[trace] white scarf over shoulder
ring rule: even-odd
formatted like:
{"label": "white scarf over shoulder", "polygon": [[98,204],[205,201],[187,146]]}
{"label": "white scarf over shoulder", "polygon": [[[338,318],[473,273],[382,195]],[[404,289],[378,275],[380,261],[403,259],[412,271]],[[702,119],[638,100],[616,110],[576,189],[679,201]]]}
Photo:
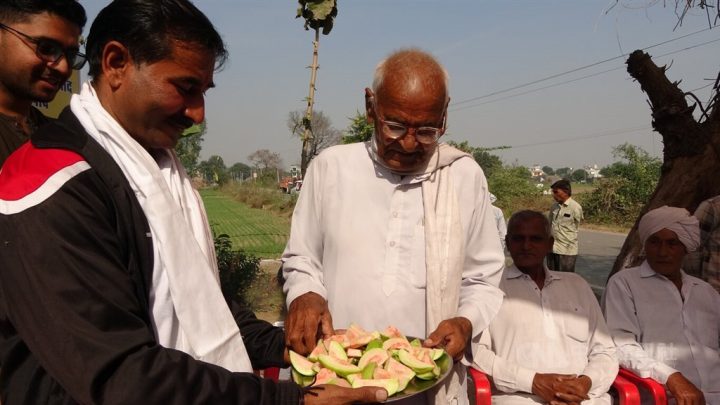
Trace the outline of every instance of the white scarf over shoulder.
{"label": "white scarf over shoulder", "polygon": [[[71,109],[89,135],[103,147],[120,167],[133,190],[147,218],[151,231],[154,249],[153,285],[151,295],[154,329],[160,345],[182,351],[197,359],[239,372],[251,372],[252,368],[238,327],[221,293],[213,240],[202,203],[173,150],[163,150],[156,159],[127,133],[103,107],[90,83],[85,82],[79,95],[72,95]],[[173,333],[158,333],[158,325],[169,323]]]}
{"label": "white scarf over shoulder", "polygon": [[[426,291],[426,311],[428,334],[435,330],[441,321],[451,318],[457,314],[465,255],[465,239],[452,177],[450,171],[450,165],[457,160],[470,155],[442,142],[437,146],[426,167],[411,173],[396,173],[403,175],[429,175],[422,183],[422,190],[425,227]],[[458,363],[446,383],[434,390],[428,395],[433,398],[436,405],[456,403],[459,396],[467,396],[461,389],[465,376],[465,367]],[[372,139],[370,152],[372,159],[377,163],[391,170],[377,155],[377,139]]]}

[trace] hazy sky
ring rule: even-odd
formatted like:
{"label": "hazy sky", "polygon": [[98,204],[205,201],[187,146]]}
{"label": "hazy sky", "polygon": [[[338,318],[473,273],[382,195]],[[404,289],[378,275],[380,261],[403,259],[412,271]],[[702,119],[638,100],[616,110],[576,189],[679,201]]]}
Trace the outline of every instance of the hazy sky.
{"label": "hazy sky", "polygon": [[[670,41],[647,50],[658,64],[672,65],[668,73],[670,80],[681,80],[684,92],[706,87],[695,92],[702,101],[707,100],[720,67],[720,27],[709,30],[705,11],[696,10],[686,17],[682,26],[672,31],[677,21],[674,9],[654,0],[547,0],[339,0],[335,27],[329,36],[321,36],[315,110],[324,111],[337,129],[345,129],[357,111],[364,111],[363,90],[370,85],[376,64],[394,50],[405,47],[419,47],[434,54],[449,71],[451,101],[446,140],[468,141],[470,145],[488,147],[505,145],[513,148],[496,152],[507,163],[578,167],[588,164],[606,165],[612,162],[612,147],[628,141],[659,157],[663,150],[660,136],[652,132],[646,96],[625,71],[625,53]],[[313,31],[304,31],[302,19],[294,19],[298,2],[287,0],[195,0],[195,4],[208,15],[224,37],[230,51],[230,62],[215,78],[217,87],[207,93],[208,132],[203,143],[202,158],[220,154],[228,167],[236,162],[247,162],[247,156],[260,148],[280,153],[286,166],[300,162],[300,140],[291,137],[286,123],[290,111],[304,110],[309,84]],[[106,0],[81,0],[92,20]],[[563,73],[607,60],[612,60],[568,74]],[[523,85],[558,74],[555,78],[524,87]]]}

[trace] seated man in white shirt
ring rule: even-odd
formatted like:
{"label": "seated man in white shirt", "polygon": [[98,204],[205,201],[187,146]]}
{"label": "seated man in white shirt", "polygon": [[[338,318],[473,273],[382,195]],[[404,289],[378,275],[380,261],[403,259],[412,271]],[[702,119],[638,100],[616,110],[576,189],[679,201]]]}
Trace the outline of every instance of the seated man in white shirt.
{"label": "seated man in white shirt", "polygon": [[544,264],[544,258],[553,248],[550,225],[544,214],[534,211],[519,211],[509,219],[506,244],[515,265],[505,269],[500,287],[506,295],[499,313],[482,334],[479,347],[474,358],[474,366],[490,376],[493,385],[492,404],[574,403],[597,404],[611,404],[611,399],[607,392],[618,373],[618,362],[615,355],[615,349],[596,298],[586,281],[574,273],[550,271]]}
{"label": "seated man in white shirt", "polygon": [[720,295],[707,283],[684,272],[680,267],[687,252],[695,250],[699,243],[698,221],[682,208],[664,206],[650,211],[639,222],[639,235],[644,244],[646,259],[640,266],[620,271],[610,278],[603,299],[603,306],[609,328],[617,346],[621,366],[630,370],[642,377],[649,377],[663,384],[679,404],[720,404],[720,355],[718,342],[720,325]]}

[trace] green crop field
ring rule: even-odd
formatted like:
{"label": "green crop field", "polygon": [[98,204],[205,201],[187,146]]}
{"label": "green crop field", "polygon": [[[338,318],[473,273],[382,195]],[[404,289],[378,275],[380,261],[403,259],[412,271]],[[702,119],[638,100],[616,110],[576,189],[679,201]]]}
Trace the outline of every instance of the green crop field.
{"label": "green crop field", "polygon": [[242,250],[261,258],[276,258],[280,257],[289,235],[290,225],[289,219],[278,216],[270,212],[251,208],[216,190],[205,189],[200,191],[208,214],[210,224],[216,234],[226,234],[230,236],[235,250]]}

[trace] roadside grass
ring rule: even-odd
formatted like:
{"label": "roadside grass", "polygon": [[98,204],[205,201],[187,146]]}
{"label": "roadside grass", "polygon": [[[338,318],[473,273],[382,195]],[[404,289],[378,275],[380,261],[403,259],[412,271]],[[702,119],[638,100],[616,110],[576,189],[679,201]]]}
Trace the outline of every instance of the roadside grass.
{"label": "roadside grass", "polygon": [[231,196],[215,189],[204,189],[199,191],[203,199],[208,215],[209,221],[215,234],[226,234],[230,237],[234,249],[243,251],[260,258],[279,258],[284,248],[290,231],[290,219],[286,216],[279,215],[273,212],[257,208],[252,208],[245,204],[237,201]]}

